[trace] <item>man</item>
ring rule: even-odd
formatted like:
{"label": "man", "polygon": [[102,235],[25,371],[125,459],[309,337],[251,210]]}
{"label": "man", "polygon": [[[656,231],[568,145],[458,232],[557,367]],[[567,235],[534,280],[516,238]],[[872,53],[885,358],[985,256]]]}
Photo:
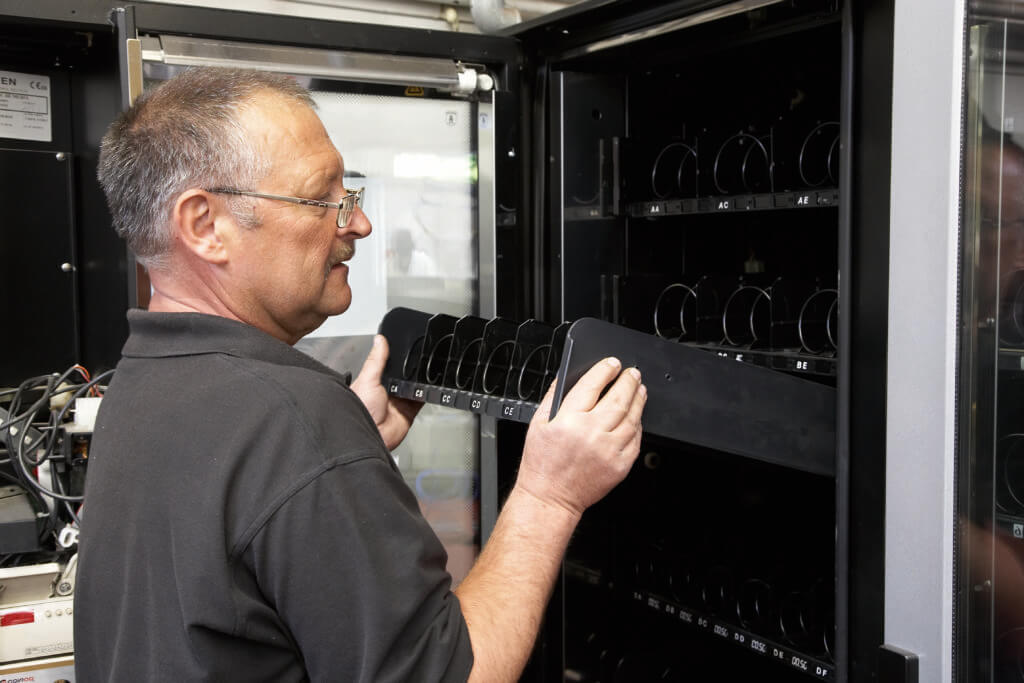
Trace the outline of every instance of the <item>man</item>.
{"label": "man", "polygon": [[346,263],[371,227],[358,206],[358,194],[342,186],[344,167],[304,91],[287,78],[252,72],[208,70],[189,71],[145,95],[113,125],[103,141],[99,173],[118,229],[149,271],[153,292],[149,311],[129,312],[131,333],[101,409],[90,456],[75,606],[76,668],[80,682],[181,680],[366,681],[514,681],[522,673],[570,535],[583,512],[625,477],[638,453],[645,391],[635,369],[624,372],[613,358],[599,363],[568,393],[556,419],[549,421],[550,391],[529,428],[517,481],[473,570],[453,593],[442,550],[387,453],[406,435],[415,409],[390,400],[379,381],[388,348],[380,337],[350,391],[339,376],[289,346],[351,303]]}

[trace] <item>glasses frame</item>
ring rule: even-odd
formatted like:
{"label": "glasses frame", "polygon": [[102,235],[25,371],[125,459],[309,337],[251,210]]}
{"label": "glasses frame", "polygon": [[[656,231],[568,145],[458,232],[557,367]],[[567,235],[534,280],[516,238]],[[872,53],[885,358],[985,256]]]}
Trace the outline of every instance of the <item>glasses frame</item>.
{"label": "glasses frame", "polygon": [[339,202],[330,202],[305,198],[241,190],[233,188],[213,188],[204,190],[213,193],[247,196],[287,202],[297,204],[322,208],[333,208],[338,210],[336,224],[338,228],[346,228],[356,207],[362,207],[365,187],[357,189],[343,188],[346,194],[341,197]]}

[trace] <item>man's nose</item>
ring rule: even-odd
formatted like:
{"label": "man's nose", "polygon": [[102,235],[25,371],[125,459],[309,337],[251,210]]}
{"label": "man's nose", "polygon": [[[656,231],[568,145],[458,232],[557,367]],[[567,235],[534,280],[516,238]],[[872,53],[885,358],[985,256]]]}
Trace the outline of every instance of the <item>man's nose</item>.
{"label": "man's nose", "polygon": [[359,239],[366,237],[372,232],[372,226],[367,216],[363,211],[362,208],[357,206],[353,211],[348,223],[345,227],[339,229],[339,233]]}

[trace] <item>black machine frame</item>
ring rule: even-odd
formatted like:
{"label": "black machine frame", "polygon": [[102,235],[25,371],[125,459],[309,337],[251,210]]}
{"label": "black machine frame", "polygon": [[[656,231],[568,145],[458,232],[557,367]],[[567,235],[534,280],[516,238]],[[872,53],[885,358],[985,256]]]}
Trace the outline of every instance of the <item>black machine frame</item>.
{"label": "black machine frame", "polygon": [[[894,2],[888,0],[836,3],[841,24],[841,64],[840,103],[841,141],[839,184],[838,266],[844,280],[839,290],[840,312],[839,351],[836,362],[836,595],[836,681],[868,681],[879,676],[879,649],[883,643],[884,595],[884,542],[886,344],[889,254],[889,159],[892,119],[891,88]],[[527,60],[539,63],[534,101],[543,100],[553,72],[582,60],[586,45],[611,36],[619,36],[727,4],[695,1],[622,3],[593,0],[516,30],[530,49]],[[534,255],[535,268],[543,282],[536,310],[552,316],[560,296],[558,233],[562,208],[552,199],[563,191],[551,165],[543,167],[550,174],[534,178],[535,194],[548,200],[534,204],[535,222],[541,229]],[[559,135],[557,120],[549,113],[563,103],[535,104],[534,127],[539,137]],[[547,146],[556,157],[560,150],[549,140]],[[793,2],[792,7],[809,7],[815,3]]]}

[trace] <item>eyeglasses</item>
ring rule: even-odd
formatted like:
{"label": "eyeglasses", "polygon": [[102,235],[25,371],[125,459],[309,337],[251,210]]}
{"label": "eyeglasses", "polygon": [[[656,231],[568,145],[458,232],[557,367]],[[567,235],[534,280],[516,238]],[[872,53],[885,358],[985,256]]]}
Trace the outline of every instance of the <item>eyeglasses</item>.
{"label": "eyeglasses", "polygon": [[342,196],[339,203],[287,196],[247,191],[230,188],[214,188],[205,190],[214,193],[248,196],[281,201],[303,205],[338,209],[336,224],[339,229],[346,227],[356,207],[362,207],[365,187],[355,190],[344,188],[346,194]]}

